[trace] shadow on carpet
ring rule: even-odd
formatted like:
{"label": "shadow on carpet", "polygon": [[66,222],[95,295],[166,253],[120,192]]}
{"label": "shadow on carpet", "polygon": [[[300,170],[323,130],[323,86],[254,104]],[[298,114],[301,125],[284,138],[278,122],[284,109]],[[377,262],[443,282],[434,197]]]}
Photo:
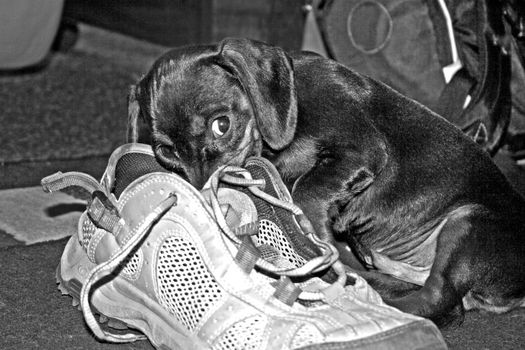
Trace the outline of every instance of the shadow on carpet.
{"label": "shadow on carpet", "polygon": [[[16,246],[0,249],[0,278],[2,282],[0,292],[0,349],[7,349],[100,349],[154,349],[148,341],[126,344],[111,344],[98,342],[85,325],[81,312],[71,305],[72,298],[64,296],[58,291],[55,281],[55,270],[67,240],[68,239],[26,246]],[[464,323],[460,328],[442,331],[451,349],[495,349],[502,350],[523,348],[525,341],[525,310],[518,310],[502,315],[474,312],[468,313]]]}

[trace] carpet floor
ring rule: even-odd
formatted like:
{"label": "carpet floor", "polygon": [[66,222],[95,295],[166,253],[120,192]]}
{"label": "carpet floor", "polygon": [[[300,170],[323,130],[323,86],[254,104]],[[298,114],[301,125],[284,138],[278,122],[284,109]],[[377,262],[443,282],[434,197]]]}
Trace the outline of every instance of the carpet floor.
{"label": "carpet floor", "polygon": [[55,271],[65,244],[67,240],[24,246],[14,246],[0,250],[0,278],[2,282],[0,289],[0,349],[12,349],[91,349],[95,350],[110,349],[153,349],[149,342],[145,341],[127,344],[111,344],[98,342],[90,332],[84,322],[81,312],[72,306],[72,301],[70,297],[61,295],[55,282]]}
{"label": "carpet floor", "polygon": [[[55,271],[67,239],[25,246],[13,246],[0,249],[0,321],[0,349],[102,349],[153,349],[149,342],[145,341],[128,344],[117,344],[99,343],[85,326],[81,312],[71,305],[72,299],[68,296],[61,295],[55,282]],[[502,315],[472,311],[468,313],[464,323],[458,328],[444,330],[443,334],[451,349],[481,349],[508,350],[523,349],[525,345],[525,310],[521,309]]]}

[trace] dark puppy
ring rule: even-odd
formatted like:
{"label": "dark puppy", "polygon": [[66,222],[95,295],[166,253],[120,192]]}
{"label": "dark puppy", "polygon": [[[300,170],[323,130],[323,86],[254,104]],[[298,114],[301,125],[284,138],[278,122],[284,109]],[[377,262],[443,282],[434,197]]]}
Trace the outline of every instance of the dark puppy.
{"label": "dark puppy", "polygon": [[132,89],[130,105],[130,136],[133,141],[139,139],[139,114],[145,122],[156,156],[161,164],[185,176],[193,185],[200,187],[217,167],[226,163],[241,165],[246,157],[261,154],[272,161],[293,191],[293,197],[313,222],[320,237],[337,243],[344,261],[353,264],[352,250],[370,270],[362,273],[382,294],[387,302],[405,311],[431,318],[441,324],[462,316],[464,309],[479,307],[499,312],[525,304],[525,202],[512,188],[487,155],[450,123],[419,104],[402,96],[383,84],[357,74],[337,63],[305,52],[289,57],[281,49],[253,41],[229,39],[217,45],[189,47],[170,51],[156,62],[150,72]]}

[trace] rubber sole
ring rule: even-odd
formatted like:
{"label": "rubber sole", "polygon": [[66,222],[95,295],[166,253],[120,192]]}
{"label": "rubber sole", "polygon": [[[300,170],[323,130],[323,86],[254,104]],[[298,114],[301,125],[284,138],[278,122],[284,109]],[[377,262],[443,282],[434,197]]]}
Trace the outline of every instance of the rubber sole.
{"label": "rubber sole", "polygon": [[[79,281],[75,279],[68,281],[64,281],[60,276],[60,266],[58,266],[56,270],[56,281],[58,286],[58,290],[63,294],[61,295],[67,295],[71,297],[72,301],[71,303],[73,307],[77,308],[77,310],[81,311],[80,302],[80,293],[82,285]],[[99,316],[98,320],[100,324],[106,324],[110,328],[117,330],[121,330],[132,329],[125,323],[119,320],[114,318],[110,318],[96,310],[96,308],[92,307],[92,311]]]}

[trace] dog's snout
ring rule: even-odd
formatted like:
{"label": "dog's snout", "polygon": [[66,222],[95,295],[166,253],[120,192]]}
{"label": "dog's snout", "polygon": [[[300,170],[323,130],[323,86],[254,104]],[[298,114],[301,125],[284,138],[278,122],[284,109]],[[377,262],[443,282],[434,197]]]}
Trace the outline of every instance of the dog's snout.
{"label": "dog's snout", "polygon": [[203,171],[201,167],[182,164],[179,163],[175,168],[169,169],[174,172],[188,182],[197,189],[201,190],[207,180],[207,178]]}
{"label": "dog's snout", "polygon": [[[163,148],[160,147],[155,149],[156,153],[157,159],[162,166],[168,170],[180,176],[196,188],[200,190],[204,185],[209,175],[208,168],[205,162],[199,161],[181,159],[179,152],[175,152],[172,150],[167,151]],[[195,152],[186,152],[191,154],[195,154]],[[190,159],[198,158],[193,156]],[[187,153],[183,153],[184,156]]]}
{"label": "dog's snout", "polygon": [[201,167],[190,167],[187,172],[188,176],[188,180],[192,186],[194,186],[196,189],[201,190],[207,180],[207,178],[204,173]]}

